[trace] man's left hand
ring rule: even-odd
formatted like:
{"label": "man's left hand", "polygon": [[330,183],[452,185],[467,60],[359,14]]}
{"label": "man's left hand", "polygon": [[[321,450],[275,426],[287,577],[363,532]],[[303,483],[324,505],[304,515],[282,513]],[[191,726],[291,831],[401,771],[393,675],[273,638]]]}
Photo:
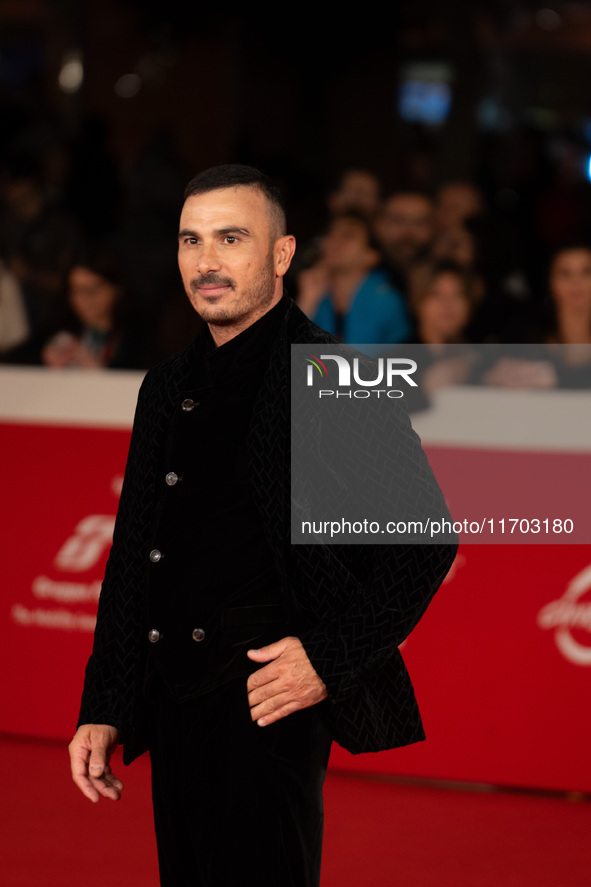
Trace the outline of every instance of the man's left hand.
{"label": "man's left hand", "polygon": [[252,720],[263,726],[270,724],[298,710],[309,707],[323,700],[327,695],[326,687],[312,665],[299,639],[295,637],[287,637],[257,650],[249,650],[246,655],[256,663],[270,663],[249,675],[247,686]]}

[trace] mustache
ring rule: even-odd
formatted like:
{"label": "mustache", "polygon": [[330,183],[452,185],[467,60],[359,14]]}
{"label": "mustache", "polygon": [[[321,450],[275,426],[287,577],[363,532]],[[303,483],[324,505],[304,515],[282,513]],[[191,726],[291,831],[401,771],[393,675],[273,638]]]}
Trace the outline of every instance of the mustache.
{"label": "mustache", "polygon": [[192,292],[195,292],[199,287],[208,285],[229,286],[233,289],[235,289],[236,283],[230,278],[215,274],[210,274],[206,275],[201,275],[191,280],[189,285]]}

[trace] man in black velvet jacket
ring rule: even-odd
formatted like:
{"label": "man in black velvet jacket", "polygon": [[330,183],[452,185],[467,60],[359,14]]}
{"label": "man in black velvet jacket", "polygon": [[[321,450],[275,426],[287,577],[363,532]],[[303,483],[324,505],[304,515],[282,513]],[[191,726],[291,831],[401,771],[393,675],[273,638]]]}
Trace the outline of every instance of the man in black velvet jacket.
{"label": "man in black velvet jacket", "polygon": [[[101,593],[93,651],[87,669],[78,729],[70,747],[73,779],[89,799],[119,798],[123,785],[108,767],[112,750],[122,742],[126,764],[149,747],[152,755],[154,804],[162,884],[233,884],[256,858],[256,873],[270,885],[318,885],[322,829],[321,789],[332,739],[355,753],[391,748],[424,739],[413,689],[398,648],[421,617],[454,558],[454,545],[343,546],[290,544],[290,344],[322,345],[336,340],[310,322],[283,293],[282,280],[295,250],[275,187],[257,170],[235,165],[207,170],[189,184],[181,217],[179,264],[187,296],[206,324],[205,333],[189,348],[149,372],[141,386],[113,544]],[[434,510],[445,511],[443,500],[410,422],[401,414],[397,431],[419,474],[430,476]]]}

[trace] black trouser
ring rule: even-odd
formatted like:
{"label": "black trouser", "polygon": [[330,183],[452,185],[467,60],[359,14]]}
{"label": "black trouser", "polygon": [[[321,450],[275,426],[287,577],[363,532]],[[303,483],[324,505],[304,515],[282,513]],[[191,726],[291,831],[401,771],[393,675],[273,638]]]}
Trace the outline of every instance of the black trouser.
{"label": "black trouser", "polygon": [[240,677],[200,697],[180,703],[174,702],[161,682],[152,688],[149,720],[153,797],[161,882],[164,887],[230,887],[258,881],[266,887],[319,887],[323,823],[322,789],[332,741],[321,717],[321,704],[294,713],[273,724],[261,728],[251,720],[245,678]]}

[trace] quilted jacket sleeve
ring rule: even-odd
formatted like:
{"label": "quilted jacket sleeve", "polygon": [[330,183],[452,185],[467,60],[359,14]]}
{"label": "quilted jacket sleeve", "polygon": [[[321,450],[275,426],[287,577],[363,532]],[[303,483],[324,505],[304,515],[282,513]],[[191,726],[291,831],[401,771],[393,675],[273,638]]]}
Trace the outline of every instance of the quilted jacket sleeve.
{"label": "quilted jacket sleeve", "polygon": [[312,664],[326,685],[331,702],[339,702],[355,691],[366,674],[386,664],[419,621],[450,567],[456,552],[456,546],[451,544],[433,545],[408,544],[397,546],[374,546],[363,552],[373,563],[364,581],[359,583],[353,599],[344,611],[300,633],[300,639]]}
{"label": "quilted jacket sleeve", "polygon": [[105,723],[116,727],[121,733],[125,733],[130,706],[129,689],[132,685],[139,659],[138,626],[142,624],[140,583],[143,572],[144,551],[139,541],[144,535],[152,496],[145,458],[150,430],[150,393],[152,385],[151,373],[147,373],[139,393],[121,496],[114,531],[113,541],[100,594],[92,654],[87,665],[78,724],[91,723]]}
{"label": "quilted jacket sleeve", "polygon": [[[387,663],[421,618],[449,569],[457,551],[457,537],[453,534],[437,544],[425,541],[428,536],[410,534],[397,544],[331,545],[331,539],[323,539],[330,552],[332,583],[339,585],[340,595],[326,617],[319,619],[299,635],[313,665],[326,684],[331,699],[337,702],[353,692],[369,673]],[[348,432],[347,419],[351,414],[336,405],[332,413],[330,430],[322,429],[320,458],[326,465],[325,477],[332,473],[336,478],[335,483],[326,482],[321,489],[307,489],[307,499],[313,512],[337,515],[349,513],[352,519],[362,517],[359,513],[358,475],[363,477],[364,503],[383,520],[402,516],[424,521],[427,516],[450,519],[446,503],[416,434],[405,411],[395,407],[383,412],[384,418],[356,428],[362,432],[355,436]],[[349,487],[355,487],[357,498],[348,498]],[[368,452],[372,457],[372,471],[368,471]],[[361,452],[357,441],[360,436],[363,441]]]}

